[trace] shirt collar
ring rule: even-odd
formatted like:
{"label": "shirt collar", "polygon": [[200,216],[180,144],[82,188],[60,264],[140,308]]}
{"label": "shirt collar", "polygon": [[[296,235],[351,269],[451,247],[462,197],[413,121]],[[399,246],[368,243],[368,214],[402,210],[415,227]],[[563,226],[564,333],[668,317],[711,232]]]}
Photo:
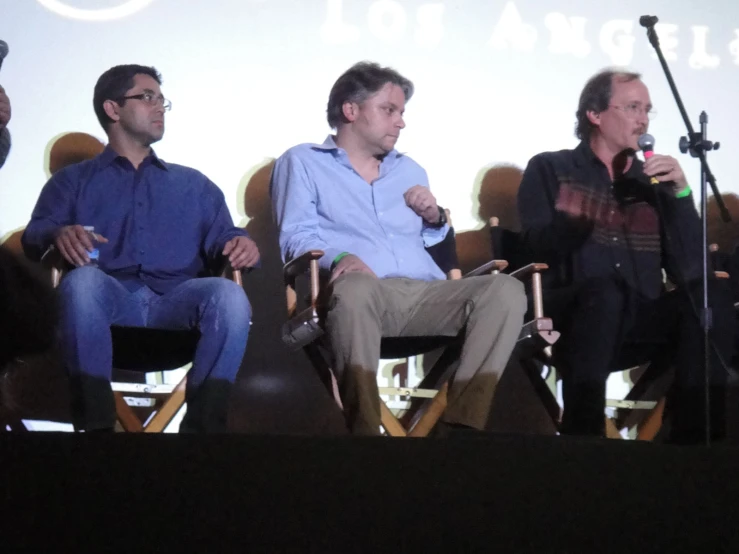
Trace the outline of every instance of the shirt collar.
{"label": "shirt collar", "polygon": [[[335,157],[340,156],[349,160],[345,150],[337,146],[334,135],[329,134],[322,144],[312,144],[311,146],[315,149],[333,153]],[[395,149],[393,149],[383,157],[382,163],[393,161],[397,158],[403,155]]]}
{"label": "shirt collar", "polygon": [[[98,155],[98,162],[101,166],[106,167],[110,165],[115,161],[119,159],[128,159],[120,155],[109,145],[107,145],[102,153]],[[151,154],[144,159],[143,163],[146,163],[148,159],[150,164],[155,165],[168,172],[167,164],[162,159],[158,157],[152,148]]]}
{"label": "shirt collar", "polygon": [[[597,157],[587,141],[582,140],[574,151],[575,156],[574,157],[576,165],[583,167],[592,167],[597,164],[599,166],[604,166],[603,162]],[[624,175],[624,177],[635,178],[640,178],[643,174],[643,162],[634,155],[630,168]]]}

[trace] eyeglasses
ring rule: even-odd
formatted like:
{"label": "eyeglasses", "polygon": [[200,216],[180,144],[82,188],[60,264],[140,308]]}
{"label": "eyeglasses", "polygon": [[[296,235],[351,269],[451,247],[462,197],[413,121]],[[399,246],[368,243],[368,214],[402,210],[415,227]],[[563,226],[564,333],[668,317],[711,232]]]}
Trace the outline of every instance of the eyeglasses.
{"label": "eyeglasses", "polygon": [[170,100],[166,99],[161,95],[156,95],[150,92],[145,92],[143,93],[134,95],[126,96],[119,98],[119,100],[137,99],[142,101],[148,105],[154,107],[161,103],[161,104],[165,111],[171,110],[172,104]]}
{"label": "eyeglasses", "polygon": [[645,114],[649,120],[653,120],[656,116],[657,112],[651,108],[647,108],[643,107],[640,103],[632,103],[627,105],[623,106],[610,105],[610,107],[621,110],[631,119],[636,119],[640,114]]}

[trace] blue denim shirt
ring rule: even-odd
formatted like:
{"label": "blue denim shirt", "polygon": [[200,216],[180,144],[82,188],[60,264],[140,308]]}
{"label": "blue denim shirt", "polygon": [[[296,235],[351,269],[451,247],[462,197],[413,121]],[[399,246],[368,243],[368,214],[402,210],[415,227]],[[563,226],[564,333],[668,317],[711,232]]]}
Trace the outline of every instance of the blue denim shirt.
{"label": "blue denim shirt", "polygon": [[443,240],[448,230],[447,224],[440,228],[429,227],[405,202],[403,194],[414,185],[429,186],[426,171],[408,156],[393,150],[382,159],[378,178],[370,185],[354,170],[345,151],[337,146],[330,135],[323,144],[301,144],[290,149],[277,160],[272,175],[270,188],[275,220],[279,229],[279,239],[283,261],[288,261],[310,250],[322,250],[326,253],[319,261],[320,268],[328,270],[336,256],[345,251],[360,257],[380,278],[402,277],[423,280],[445,279],[444,275],[425,249]]}
{"label": "blue denim shirt", "polygon": [[152,153],[135,169],[129,161],[109,147],[93,159],[69,166],[56,173],[44,186],[22,238],[25,253],[32,259],[38,260],[53,242],[55,232],[63,226],[75,224],[95,226],[95,231],[108,239],[109,243],[99,243],[99,267],[132,290],[144,284],[161,295],[188,279],[209,274],[209,268],[220,261],[220,256],[226,242],[237,236],[248,236],[245,230],[234,226],[222,192],[218,187],[197,170],[165,162]]}

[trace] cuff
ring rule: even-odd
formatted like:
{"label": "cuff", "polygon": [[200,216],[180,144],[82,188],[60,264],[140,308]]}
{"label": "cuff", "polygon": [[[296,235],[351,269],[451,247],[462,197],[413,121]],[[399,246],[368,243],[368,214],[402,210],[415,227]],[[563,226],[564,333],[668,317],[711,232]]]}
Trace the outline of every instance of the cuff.
{"label": "cuff", "polygon": [[424,223],[422,234],[423,241],[426,248],[433,246],[443,241],[449,231],[449,227],[448,223],[441,227],[437,228],[428,226]]}
{"label": "cuff", "polygon": [[334,259],[345,251],[341,249],[337,248],[323,248],[324,254],[319,260],[319,267],[322,269],[330,272],[332,270],[332,266]]}

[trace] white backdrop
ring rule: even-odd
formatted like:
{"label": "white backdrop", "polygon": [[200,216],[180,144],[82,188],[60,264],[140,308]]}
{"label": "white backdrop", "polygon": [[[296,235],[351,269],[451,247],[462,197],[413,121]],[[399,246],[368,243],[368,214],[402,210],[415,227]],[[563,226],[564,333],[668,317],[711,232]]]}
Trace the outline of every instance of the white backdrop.
{"label": "white backdrop", "polygon": [[50,140],[61,133],[80,130],[105,139],[90,106],[96,77],[112,65],[126,62],[153,65],[163,73],[163,91],[173,102],[164,140],[155,147],[163,159],[195,166],[221,186],[236,222],[246,223],[238,184],[259,165],[298,142],[321,141],[326,136],[325,105],[330,86],[342,71],[358,60],[369,59],[395,67],[416,83],[417,93],[407,107],[407,126],[397,146],[425,166],[440,203],[451,208],[457,230],[479,228],[473,189],[484,168],[502,162],[523,167],[536,152],[574,146],[574,112],[581,87],[590,75],[608,65],[626,65],[643,73],[659,117],[650,126],[659,151],[679,156],[694,185],[697,180],[697,162],[678,153],[677,142],[685,130],[662,72],[637,18],[646,13],[660,16],[659,34],[694,125],[702,108],[710,114],[710,138],[721,140],[723,148],[711,156],[712,167],[723,192],[739,192],[739,172],[735,163],[739,111],[735,109],[739,79],[739,1],[723,0],[701,3],[685,0],[597,2],[587,1],[383,0],[0,0],[0,36],[11,48],[0,73],[0,82],[11,95],[13,150],[0,174],[0,236],[25,225],[45,178],[44,153]]}

